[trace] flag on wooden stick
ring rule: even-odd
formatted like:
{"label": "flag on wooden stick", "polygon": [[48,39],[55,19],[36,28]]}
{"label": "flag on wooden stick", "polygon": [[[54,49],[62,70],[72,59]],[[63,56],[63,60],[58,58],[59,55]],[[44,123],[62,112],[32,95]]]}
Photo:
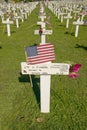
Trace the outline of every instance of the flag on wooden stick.
{"label": "flag on wooden stick", "polygon": [[42,44],[37,46],[29,46],[25,48],[25,51],[28,64],[33,64],[31,65],[35,64],[39,64],[51,61],[55,60],[54,47],[54,45],[50,43],[46,44]]}

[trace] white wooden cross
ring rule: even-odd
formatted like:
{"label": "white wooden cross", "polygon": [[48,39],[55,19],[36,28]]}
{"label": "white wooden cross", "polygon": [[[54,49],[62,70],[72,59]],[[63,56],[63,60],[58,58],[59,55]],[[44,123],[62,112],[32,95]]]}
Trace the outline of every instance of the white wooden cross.
{"label": "white wooden cross", "polygon": [[40,103],[41,107],[41,112],[44,113],[49,113],[50,111],[50,91],[51,79],[51,75],[69,75],[69,71],[70,65],[65,63],[46,63],[35,65],[29,65],[25,62],[21,62],[21,71],[23,75],[40,75],[40,99],[41,105]]}
{"label": "white wooden cross", "polygon": [[41,15],[38,17],[41,18],[42,23],[46,17],[47,16]]}
{"label": "white wooden cross", "polygon": [[[50,84],[51,80],[50,82],[51,76],[52,75],[40,75],[40,87],[41,99],[40,97],[41,101],[41,112],[46,113],[48,113],[50,110],[50,97],[49,99],[50,95]],[[41,35],[41,44],[45,44],[46,42],[46,35],[51,35],[52,34],[52,30],[46,30],[45,27],[46,24],[43,22],[37,22],[38,25],[41,25],[41,27],[43,31]],[[39,30],[35,30],[35,34],[39,34]],[[51,63],[50,61],[49,64]]]}
{"label": "white wooden cross", "polygon": [[11,34],[10,28],[10,24],[13,24],[13,21],[10,21],[8,17],[6,21],[4,19],[2,22],[3,24],[7,24],[7,31],[9,37]]}
{"label": "white wooden cross", "polygon": [[58,14],[58,19],[60,19],[60,12],[61,14],[60,7],[57,12]]}
{"label": "white wooden cross", "polygon": [[67,19],[66,24],[66,28],[70,27],[69,26],[69,19],[71,19],[72,18],[71,13],[67,13],[69,14],[63,18]]}
{"label": "white wooden cross", "polygon": [[[41,21],[36,23],[39,25],[41,25],[42,30],[41,39],[41,44],[45,44],[46,42],[46,35],[51,35],[52,34],[52,30],[47,30],[45,29],[46,23]],[[40,34],[39,31],[40,30],[35,30],[34,34]]]}
{"label": "white wooden cross", "polygon": [[24,13],[25,19],[27,19],[28,18],[27,13],[25,10]]}
{"label": "white wooden cross", "polygon": [[20,9],[22,15],[26,20],[27,18],[27,12],[25,10],[21,9],[21,11]]}
{"label": "white wooden cross", "polygon": [[87,15],[87,12],[84,12],[80,13],[81,17],[81,21],[83,21],[85,16]]}
{"label": "white wooden cross", "polygon": [[14,17],[16,21],[16,27],[19,28],[19,20],[20,18],[17,14],[17,12]]}
{"label": "white wooden cross", "polygon": [[21,15],[21,19],[23,23],[24,21],[24,16],[23,9],[20,9]]}
{"label": "white wooden cross", "polygon": [[61,11],[59,15],[61,16],[61,24],[63,22],[64,16],[66,13],[62,12]]}
{"label": "white wooden cross", "polygon": [[[68,75],[69,73],[69,69],[70,65],[69,64],[61,63],[54,63],[48,62],[40,64],[34,65],[29,65],[25,62],[21,62],[21,70],[22,74],[38,75],[40,75],[40,98],[41,112],[44,113],[49,113],[50,111],[50,93],[51,79],[51,75]],[[52,34],[52,30],[46,30],[45,27],[46,24],[43,22],[41,21],[36,23],[41,26],[42,30],[42,34],[40,35],[41,37],[41,44],[46,44],[46,35],[50,35]],[[39,30],[35,30],[34,34],[35,32],[35,34],[39,34]]]}
{"label": "white wooden cross", "polygon": [[73,22],[73,25],[76,25],[75,36],[76,37],[78,37],[79,27],[79,26],[84,24],[84,22],[79,20],[81,19],[79,18],[78,17],[77,21]]}
{"label": "white wooden cross", "polygon": [[2,22],[3,24],[4,19],[4,15],[1,16]]}
{"label": "white wooden cross", "polygon": [[[21,70],[22,74],[38,75],[40,75],[40,96],[41,108],[41,112],[44,113],[49,113],[50,111],[50,93],[51,79],[51,75],[68,75],[69,73],[69,69],[70,65],[69,64],[61,63],[55,63],[47,62],[42,64],[34,65],[29,65],[25,62],[22,62],[21,65]],[[42,25],[40,26],[45,28],[45,23],[43,22],[37,22],[38,25]],[[41,39],[41,44],[47,43],[46,42],[46,38],[44,37],[42,38]],[[42,36],[46,36],[46,34],[52,34],[50,33],[44,32],[46,33],[42,34]]]}
{"label": "white wooden cross", "polygon": [[74,15],[74,19],[76,19],[76,17],[79,13],[81,11],[75,10],[73,10]]}

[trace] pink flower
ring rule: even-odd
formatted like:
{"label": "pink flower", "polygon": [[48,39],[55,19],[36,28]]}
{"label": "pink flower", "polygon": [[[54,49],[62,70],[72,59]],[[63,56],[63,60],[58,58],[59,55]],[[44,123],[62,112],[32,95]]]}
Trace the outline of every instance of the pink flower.
{"label": "pink flower", "polygon": [[74,64],[76,65],[72,65],[70,68],[70,69],[69,73],[70,71],[69,76],[71,78],[75,78],[79,76],[78,72],[80,67],[81,67],[81,64]]}
{"label": "pink flower", "polygon": [[76,72],[78,72],[80,67],[81,67],[81,64],[75,64],[73,67],[73,71]]}
{"label": "pink flower", "polygon": [[79,76],[79,74],[74,72],[73,72],[69,74],[70,79],[71,78],[75,78]]}
{"label": "pink flower", "polygon": [[70,72],[78,72],[80,67],[81,67],[81,64],[74,64],[76,65],[72,65],[70,68]]}

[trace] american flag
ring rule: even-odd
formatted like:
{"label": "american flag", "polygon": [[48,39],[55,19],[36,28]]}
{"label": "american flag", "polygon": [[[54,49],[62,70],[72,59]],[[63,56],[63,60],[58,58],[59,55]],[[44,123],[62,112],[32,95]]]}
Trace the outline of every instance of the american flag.
{"label": "american flag", "polygon": [[25,51],[27,59],[27,63],[33,65],[34,64],[38,64],[48,62],[54,60],[55,60],[54,47],[54,45],[50,43],[46,44],[42,44],[37,46],[29,46],[25,48]]}

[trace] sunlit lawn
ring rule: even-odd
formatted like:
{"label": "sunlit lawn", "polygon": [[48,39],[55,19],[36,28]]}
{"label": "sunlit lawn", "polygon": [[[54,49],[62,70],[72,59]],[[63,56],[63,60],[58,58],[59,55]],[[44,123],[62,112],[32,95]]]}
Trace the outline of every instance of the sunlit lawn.
{"label": "sunlit lawn", "polygon": [[[54,62],[65,63],[78,63],[83,64],[79,72],[80,76],[75,79],[71,79],[67,76],[52,76],[51,81],[51,92],[50,113],[46,114],[40,112],[40,83],[39,76],[32,76],[33,84],[33,89],[30,84],[30,80],[28,75],[26,76],[21,75],[21,68],[20,64],[22,61],[26,61],[25,55],[24,48],[29,45],[40,44],[40,36],[34,34],[34,30],[40,28],[36,24],[38,20],[39,10],[39,5],[23,23],[20,20],[20,27],[17,29],[15,24],[11,25],[11,36],[9,37],[7,36],[6,25],[2,25],[0,21],[0,130],[86,130],[87,128],[87,26],[80,26],[79,31],[79,35],[76,39],[74,35],[75,31],[75,26],[71,24],[73,20],[70,20],[69,30],[65,28],[66,24],[66,19],[62,24],[58,18],[45,7],[46,15],[51,17],[50,19],[51,27],[47,27],[48,29],[52,29],[54,33],[50,36],[47,36],[47,42],[51,42],[54,43],[56,59]],[[42,121],[38,122],[38,118],[42,119]]]}

